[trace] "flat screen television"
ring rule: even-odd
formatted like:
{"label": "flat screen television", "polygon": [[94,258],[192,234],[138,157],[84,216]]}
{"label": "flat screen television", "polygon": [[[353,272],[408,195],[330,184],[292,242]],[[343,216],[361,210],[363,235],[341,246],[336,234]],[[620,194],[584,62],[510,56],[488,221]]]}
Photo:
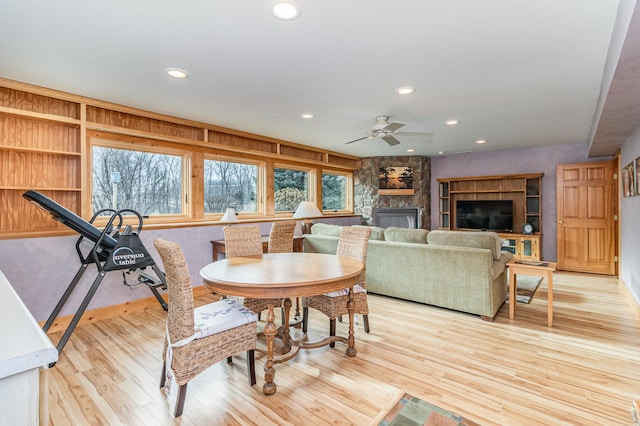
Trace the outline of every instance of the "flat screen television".
{"label": "flat screen television", "polygon": [[456,200],[456,229],[475,229],[502,232],[512,232],[513,228],[513,200]]}

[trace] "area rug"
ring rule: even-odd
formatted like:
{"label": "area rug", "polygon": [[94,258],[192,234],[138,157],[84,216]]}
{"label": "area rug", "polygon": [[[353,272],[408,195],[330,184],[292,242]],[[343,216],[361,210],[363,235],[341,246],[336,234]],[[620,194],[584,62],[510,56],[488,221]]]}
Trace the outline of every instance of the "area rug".
{"label": "area rug", "polygon": [[[543,277],[538,277],[522,275],[518,274],[517,279],[516,299],[517,303],[521,303],[528,304],[532,298],[535,292],[542,281]],[[509,292],[507,292],[507,297],[506,302],[509,303]]]}
{"label": "area rug", "polygon": [[475,426],[479,425],[447,410],[441,408],[408,394],[404,394],[394,407],[390,410],[379,424],[379,426]]}

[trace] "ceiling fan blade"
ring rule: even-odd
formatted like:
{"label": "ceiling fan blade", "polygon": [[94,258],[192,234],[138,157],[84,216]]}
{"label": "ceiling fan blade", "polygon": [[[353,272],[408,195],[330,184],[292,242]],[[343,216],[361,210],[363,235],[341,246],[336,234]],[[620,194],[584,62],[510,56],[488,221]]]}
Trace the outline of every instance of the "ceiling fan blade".
{"label": "ceiling fan blade", "polygon": [[388,132],[393,132],[402,127],[406,125],[406,124],[398,122],[392,122],[390,123],[382,129],[383,131]]}
{"label": "ceiling fan blade", "polygon": [[395,135],[409,136],[422,137],[433,137],[435,133],[427,132],[412,132],[400,131],[398,132],[394,132]]}
{"label": "ceiling fan blade", "polygon": [[388,135],[381,138],[391,146],[394,146],[400,144],[400,141],[394,137],[390,135]]}
{"label": "ceiling fan blade", "polygon": [[371,138],[373,136],[368,135],[357,139],[355,139],[347,142],[344,144],[349,144],[365,139]]}

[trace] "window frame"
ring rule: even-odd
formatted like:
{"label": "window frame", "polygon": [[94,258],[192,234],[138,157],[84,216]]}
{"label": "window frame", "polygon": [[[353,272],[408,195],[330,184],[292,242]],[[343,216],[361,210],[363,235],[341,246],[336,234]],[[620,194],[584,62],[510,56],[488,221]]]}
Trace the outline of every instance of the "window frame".
{"label": "window frame", "polygon": [[[265,180],[266,161],[252,160],[244,158],[240,158],[229,156],[204,153],[202,163],[203,174],[204,172],[204,163],[206,160],[213,161],[220,161],[257,166],[256,199],[256,212],[237,212],[238,219],[248,219],[265,217],[265,198],[266,178]],[[208,220],[214,220],[219,221],[225,212],[217,213],[208,213],[204,211],[204,173],[202,185],[203,191],[203,210],[204,218]]]}
{"label": "window frame", "polygon": [[330,209],[322,209],[323,215],[327,214],[349,214],[353,213],[353,172],[346,172],[329,169],[321,169],[319,194],[321,201],[323,196],[322,185],[322,175],[332,175],[345,177],[345,208],[340,210]]}
{"label": "window frame", "polygon": [[[91,199],[93,192],[93,148],[96,147],[142,152],[153,154],[169,155],[178,156],[181,160],[181,213],[177,214],[153,215],[144,216],[144,223],[171,223],[182,222],[193,218],[193,211],[191,201],[193,199],[192,194],[191,173],[193,152],[183,148],[177,148],[166,146],[160,146],[149,143],[136,143],[134,144],[106,138],[92,138],[88,141],[87,164],[88,173],[89,178],[87,183],[88,187],[88,210],[92,216],[94,213]],[[107,223],[109,217],[98,216],[95,220],[95,224],[99,225],[103,225]],[[130,223],[137,224],[137,219],[133,218],[125,218],[125,223]]]}
{"label": "window frame", "polygon": [[279,162],[273,164],[273,170],[270,172],[273,177],[271,200],[273,204],[273,211],[274,217],[291,217],[295,210],[291,211],[275,211],[275,170],[276,168],[300,171],[307,173],[307,190],[308,196],[306,201],[316,202],[316,200],[319,196],[317,189],[317,170],[319,169],[309,166],[304,166],[293,164],[288,164]]}

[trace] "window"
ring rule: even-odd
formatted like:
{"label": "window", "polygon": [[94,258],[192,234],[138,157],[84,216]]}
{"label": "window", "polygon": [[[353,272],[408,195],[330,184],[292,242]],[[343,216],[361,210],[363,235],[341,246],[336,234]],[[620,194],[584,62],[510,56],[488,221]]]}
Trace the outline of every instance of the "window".
{"label": "window", "polygon": [[275,212],[293,212],[299,206],[300,202],[309,200],[309,171],[304,169],[280,168],[276,167],[274,170],[274,208]]}
{"label": "window", "polygon": [[322,175],[322,210],[332,210],[336,211],[341,210],[348,210],[350,206],[348,199],[350,193],[348,184],[351,182],[347,175],[334,172],[324,171]]}
{"label": "window", "polygon": [[144,216],[178,214],[183,214],[182,195],[183,158],[179,155],[149,152],[94,145],[92,149],[93,190],[92,195],[92,207],[94,212],[107,208],[118,209],[128,208],[136,211]]}
{"label": "window", "polygon": [[223,213],[227,207],[233,207],[238,212],[257,212],[258,186],[258,165],[218,160],[204,159],[204,199],[205,213]]}

